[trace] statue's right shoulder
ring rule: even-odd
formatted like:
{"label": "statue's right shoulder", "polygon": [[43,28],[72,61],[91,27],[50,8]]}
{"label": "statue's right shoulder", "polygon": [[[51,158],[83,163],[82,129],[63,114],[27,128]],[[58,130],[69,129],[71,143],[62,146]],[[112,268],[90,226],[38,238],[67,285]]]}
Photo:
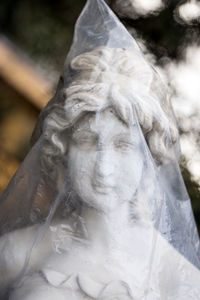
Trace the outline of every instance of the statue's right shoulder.
{"label": "statue's right shoulder", "polygon": [[[49,243],[46,241],[51,240],[46,237],[45,240],[46,243],[42,242],[38,247],[37,244],[38,235],[41,229],[41,225],[34,225],[29,227],[15,230],[11,232],[4,234],[0,239],[0,290],[3,290],[3,288],[8,286],[17,279],[18,279],[25,268],[28,269],[37,268],[36,264],[39,262],[41,257],[39,253],[42,247],[43,251],[42,252],[47,254],[51,252],[52,250]],[[49,235],[49,233],[46,234]]]}
{"label": "statue's right shoulder", "polygon": [[29,250],[30,252],[31,241],[33,241],[33,236],[35,236],[38,226],[35,225],[31,227],[20,229],[7,233],[0,237],[0,271],[1,269],[0,276],[0,290],[1,292],[6,289],[6,287],[18,277],[22,271],[24,267]]}

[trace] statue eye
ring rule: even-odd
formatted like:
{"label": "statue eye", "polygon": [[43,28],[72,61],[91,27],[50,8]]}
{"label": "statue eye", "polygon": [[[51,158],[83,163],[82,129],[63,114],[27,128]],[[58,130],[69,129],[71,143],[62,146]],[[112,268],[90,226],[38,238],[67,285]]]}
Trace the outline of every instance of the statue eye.
{"label": "statue eye", "polygon": [[134,146],[132,142],[131,144],[131,142],[126,140],[120,139],[121,140],[116,140],[114,143],[114,147],[118,150],[127,151],[134,148],[132,147]]}
{"label": "statue eye", "polygon": [[91,148],[91,147],[96,145],[97,143],[97,136],[91,133],[83,132],[79,132],[78,134],[74,134],[72,137],[72,141],[77,145],[80,147],[85,148]]}

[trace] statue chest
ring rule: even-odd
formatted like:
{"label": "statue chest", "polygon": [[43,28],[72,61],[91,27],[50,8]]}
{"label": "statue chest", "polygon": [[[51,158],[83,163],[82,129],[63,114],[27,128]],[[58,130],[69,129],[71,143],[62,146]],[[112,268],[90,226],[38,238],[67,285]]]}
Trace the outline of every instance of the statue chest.
{"label": "statue chest", "polygon": [[132,299],[132,289],[134,293],[139,295],[141,288],[145,281],[148,271],[148,262],[144,260],[144,257],[134,257],[133,253],[122,247],[121,249],[113,249],[110,252],[106,253],[99,251],[95,251],[78,247],[69,253],[53,256],[48,262],[42,272],[43,276],[47,282],[56,287],[71,289],[74,291],[81,292],[95,299],[105,290],[109,293],[113,294],[114,292],[118,294],[122,293],[123,297],[119,299]]}

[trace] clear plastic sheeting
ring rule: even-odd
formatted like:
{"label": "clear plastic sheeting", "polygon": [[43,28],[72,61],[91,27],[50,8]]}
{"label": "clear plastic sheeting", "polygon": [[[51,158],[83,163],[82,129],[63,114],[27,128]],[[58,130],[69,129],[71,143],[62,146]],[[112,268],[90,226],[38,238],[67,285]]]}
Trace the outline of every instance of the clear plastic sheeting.
{"label": "clear plastic sheeting", "polygon": [[0,291],[2,300],[25,300],[40,299],[44,300],[85,299],[141,299],[152,300],[161,299],[198,300],[200,293],[200,253],[199,240],[189,200],[178,165],[180,153],[177,128],[170,102],[168,90],[158,73],[147,63],[136,43],[103,0],[88,0],[75,28],[74,41],[65,64],[55,97],[47,105],[41,113],[32,140],[33,146],[3,195],[0,204],[0,222],[1,226],[0,249]]}

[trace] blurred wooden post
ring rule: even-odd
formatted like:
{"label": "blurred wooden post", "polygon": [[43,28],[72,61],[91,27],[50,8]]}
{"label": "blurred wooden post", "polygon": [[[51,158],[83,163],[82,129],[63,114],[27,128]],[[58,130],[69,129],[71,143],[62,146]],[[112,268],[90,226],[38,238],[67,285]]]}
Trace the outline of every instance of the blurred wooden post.
{"label": "blurred wooden post", "polygon": [[[0,97],[5,100],[5,91],[13,91],[9,95],[12,104],[13,101],[13,108],[6,113],[5,117],[1,120],[0,129],[0,194],[1,194],[18,167],[20,163],[17,151],[21,151],[21,147],[28,147],[29,140],[37,117],[36,111],[41,110],[52,97],[52,85],[39,74],[38,73],[33,63],[24,56],[4,37],[0,35],[0,87],[2,88]],[[33,110],[34,114],[30,114]]]}
{"label": "blurred wooden post", "polygon": [[42,109],[50,99],[52,97],[51,88],[50,84],[46,81],[40,76],[36,72],[31,64],[26,63],[24,59],[18,55],[16,53],[12,47],[1,38],[0,39],[0,76],[35,106],[39,109]]}

